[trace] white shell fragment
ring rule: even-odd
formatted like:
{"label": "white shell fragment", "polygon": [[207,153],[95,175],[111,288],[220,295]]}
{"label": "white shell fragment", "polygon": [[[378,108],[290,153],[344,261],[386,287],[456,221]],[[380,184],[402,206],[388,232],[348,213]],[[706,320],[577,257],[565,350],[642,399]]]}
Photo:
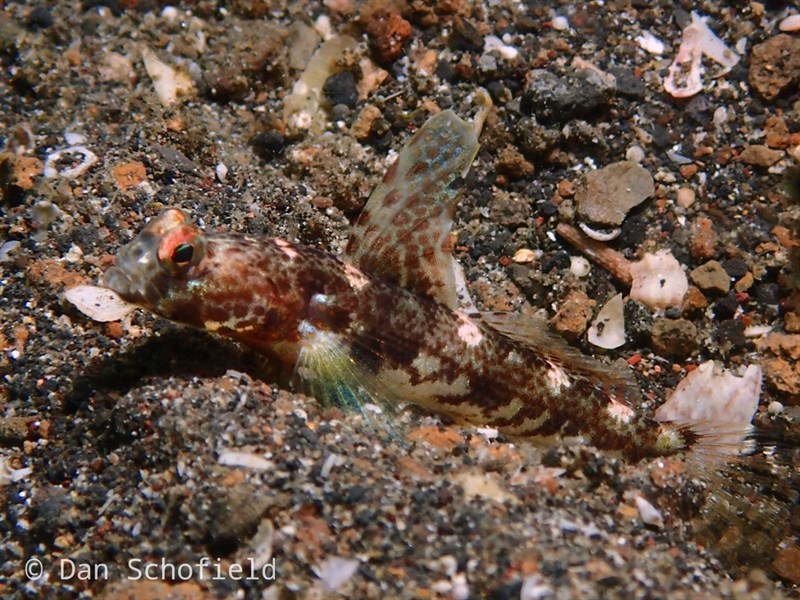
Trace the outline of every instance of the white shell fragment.
{"label": "white shell fragment", "polygon": [[228,167],[223,163],[218,163],[215,168],[215,174],[218,180],[222,183],[224,183],[227,177],[228,173]]}
{"label": "white shell fragment", "polygon": [[528,576],[524,581],[520,593],[520,600],[541,600],[553,596],[553,589],[545,583],[543,578],[537,574]]}
{"label": "white shell fragment", "polygon": [[334,74],[337,66],[347,53],[356,51],[356,40],[348,36],[337,36],[323,43],[312,56],[299,79],[294,85],[291,94],[284,100],[284,120],[288,126],[290,133],[298,133],[308,130],[321,130],[324,122],[324,116],[320,110],[323,84],[330,75]]}
{"label": "white shell fragment", "polygon": [[344,457],[331,452],[326,458],[320,471],[320,477],[323,479],[327,479],[334,468],[345,465],[347,461]]}
{"label": "white shell fragment", "polygon": [[570,256],[570,272],[577,277],[582,278],[587,276],[591,269],[591,264],[587,259],[581,256]]}
{"label": "white shell fragment", "polygon": [[779,27],[780,31],[787,32],[792,32],[800,30],[800,14],[794,14],[787,17],[780,22]]}
{"label": "white shell fragment", "polygon": [[[48,178],[54,178],[58,176],[70,179],[76,178],[83,174],[93,165],[98,162],[98,157],[84,146],[78,145],[55,151],[49,154],[46,159],[43,172],[44,176]],[[61,158],[71,154],[78,154],[83,157],[80,163],[73,167],[65,168],[58,172],[56,165]]]}
{"label": "white shell fragment", "polygon": [[259,570],[271,560],[275,537],[275,533],[273,524],[269,519],[265,519],[259,526],[257,532],[250,541],[248,545],[252,555],[255,568]]}
{"label": "white shell fragment", "polygon": [[562,16],[557,16],[552,19],[551,23],[552,29],[559,31],[563,31],[569,29],[569,23],[566,17]]}
{"label": "white shell fragment", "polygon": [[606,231],[598,230],[583,222],[579,222],[579,227],[586,235],[595,240],[603,242],[610,241],[617,238],[621,233],[621,228],[617,227]]}
{"label": "white shell fragment", "polygon": [[641,260],[631,264],[630,271],[633,280],[630,293],[630,297],[642,303],[652,310],[660,311],[670,307],[679,307],[688,289],[688,279],[680,264],[672,255],[669,250],[660,250],[655,254],[647,253]]}
{"label": "white shell fragment", "polygon": [[642,521],[646,524],[659,529],[663,528],[664,524],[663,518],[660,512],[648,501],[637,494],[634,499],[636,503]]}
{"label": "white shell fragment", "polygon": [[169,106],[177,102],[179,98],[193,95],[195,90],[193,81],[187,73],[181,70],[173,68],[161,61],[153,51],[145,46],[141,52],[145,68],[153,83],[160,102],[165,106]]}
{"label": "white shell fragment", "polygon": [[518,50],[512,46],[505,44],[501,39],[496,36],[490,36],[485,36],[484,43],[484,53],[488,53],[496,49],[500,55],[505,59],[510,60],[516,59],[519,54]]}
{"label": "white shell fragment", "polygon": [[228,450],[224,450],[219,453],[218,464],[223,466],[240,467],[251,469],[255,471],[267,471],[275,467],[274,463],[261,456],[246,452]]}
{"label": "white shell fragment", "polygon": [[606,303],[597,316],[594,322],[588,331],[587,336],[589,342],[594,345],[606,349],[613,349],[622,346],[625,342],[624,304],[622,294],[617,294]]}
{"label": "white shell fragment", "polygon": [[672,395],[656,412],[656,419],[662,422],[668,421],[682,423],[691,423],[742,425],[750,424],[757,408],[761,390],[762,374],[761,367],[750,364],[742,377],[738,377],[718,366],[712,360],[701,364],[680,382]]}
{"label": "white shell fragment", "polygon": [[708,26],[705,19],[693,11],[691,15],[693,21],[684,29],[680,46],[667,75],[664,81],[664,89],[674,97],[679,98],[690,97],[702,91],[702,69],[701,60],[704,55],[721,65],[724,69],[715,76],[722,76],[729,72],[740,60],[740,56],[726,45]]}
{"label": "white shell fragment", "polygon": [[664,43],[656,37],[649,31],[645,30],[641,35],[636,37],[635,40],[643,50],[654,55],[659,55],[663,54],[665,47]]}
{"label": "white shell fragment", "polygon": [[64,138],[68,145],[72,146],[84,144],[87,141],[84,135],[76,132],[64,131]]}
{"label": "white shell fragment", "polygon": [[5,457],[0,456],[0,486],[4,486],[21,481],[29,477],[33,471],[32,467],[26,467],[18,469],[14,469],[10,467]]}
{"label": "white shell fragment", "polygon": [[321,563],[313,568],[315,574],[319,577],[326,589],[330,592],[334,592],[343,586],[356,572],[360,563],[357,559],[350,559],[334,556],[325,560]]}
{"label": "white shell fragment", "polygon": [[3,243],[0,247],[0,263],[10,261],[12,252],[14,252],[22,244],[17,240],[13,240]]}
{"label": "white shell fragment", "polygon": [[137,307],[124,301],[114,292],[106,288],[88,285],[79,285],[64,292],[64,298],[76,307],[83,314],[95,321],[102,322],[118,321],[133,311]]}

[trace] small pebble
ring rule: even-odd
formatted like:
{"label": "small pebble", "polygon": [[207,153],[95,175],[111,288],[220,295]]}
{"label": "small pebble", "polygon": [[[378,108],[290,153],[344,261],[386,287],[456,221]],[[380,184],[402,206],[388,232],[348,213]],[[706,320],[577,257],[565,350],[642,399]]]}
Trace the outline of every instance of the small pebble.
{"label": "small pebble", "polygon": [[561,31],[569,29],[569,23],[566,17],[561,16],[557,16],[552,20],[551,25],[554,30]]}
{"label": "small pebble", "polygon": [[354,76],[348,71],[344,71],[334,74],[327,78],[323,85],[323,93],[325,97],[332,106],[340,105],[344,105],[351,109],[355,108],[358,98],[358,93]]}
{"label": "small pebble", "polygon": [[532,250],[525,248],[521,248],[514,253],[513,260],[516,263],[523,264],[532,263],[535,259],[536,255]]}
{"label": "small pebble", "polygon": [[34,31],[48,28],[53,25],[55,21],[53,16],[47,8],[43,6],[38,6],[31,10],[27,17],[26,21],[28,28]]}
{"label": "small pebble", "polygon": [[780,31],[787,32],[792,32],[800,30],[800,14],[795,14],[787,17],[780,22],[779,27]]}
{"label": "small pebble", "polygon": [[692,256],[697,259],[709,259],[715,255],[718,238],[713,226],[713,222],[707,218],[698,218],[691,227],[690,232],[691,230],[690,248]]}
{"label": "small pebble", "polygon": [[366,32],[375,53],[375,57],[379,63],[387,64],[395,61],[404,54],[406,45],[413,32],[412,25],[394,10],[380,8],[372,13],[366,27]]}
{"label": "small pebble", "polygon": [[800,38],[785,33],[781,33],[753,46],[750,52],[750,61],[748,75],[748,83],[754,89],[766,100],[773,100],[786,90],[790,90],[800,79]]}
{"label": "small pebble", "polygon": [[575,290],[569,294],[560,306],[558,311],[551,321],[554,330],[567,340],[572,341],[577,339],[585,331],[592,316],[592,308],[596,301],[590,299],[583,291]]}
{"label": "small pebble", "polygon": [[772,567],[778,575],[795,585],[800,585],[800,549],[797,545],[793,544],[781,550],[772,562]]}
{"label": "small pebble", "polygon": [[769,414],[774,415],[778,415],[782,413],[784,409],[784,405],[778,401],[771,401],[767,408]]}
{"label": "small pebble", "polygon": [[485,39],[484,52],[489,52],[496,50],[505,60],[512,60],[516,59],[520,51],[513,47],[503,43],[501,39],[495,36],[487,36]]}
{"label": "small pebble", "polygon": [[698,347],[697,334],[697,328],[692,322],[685,319],[673,319],[659,318],[654,321],[652,332],[652,344],[655,351],[660,355],[666,357],[676,357],[680,359],[688,358]]}
{"label": "small pebble", "polygon": [[717,260],[711,260],[691,271],[690,277],[695,284],[703,291],[719,294],[725,294],[730,290],[731,284],[731,277]]}
{"label": "small pebble", "polygon": [[179,12],[177,8],[173,6],[165,6],[161,13],[162,18],[171,23],[173,23],[177,20],[179,16]]}
{"label": "small pebble", "polygon": [[644,150],[640,146],[634,145],[629,148],[626,153],[626,159],[636,163],[640,163],[644,160],[645,156]]}
{"label": "small pebble", "polygon": [[576,276],[580,278],[586,277],[590,273],[591,266],[589,262],[586,258],[579,256],[570,257],[570,271]]}
{"label": "small pebble", "polygon": [[575,190],[575,185],[570,181],[566,179],[559,181],[557,188],[558,194],[563,198],[570,198],[574,196]]}
{"label": "small pebble", "polygon": [[344,121],[348,119],[352,112],[350,108],[344,104],[337,104],[331,109],[330,116],[332,121],[336,122],[340,121]]}
{"label": "small pebble", "polygon": [[269,131],[257,134],[252,138],[251,143],[257,155],[264,160],[271,160],[283,152],[285,145],[285,139],[278,131]]}
{"label": "small pebble", "polygon": [[695,202],[696,196],[695,192],[691,188],[685,187],[681,187],[678,191],[676,201],[679,206],[683,208],[688,208]]}
{"label": "small pebble", "polygon": [[779,150],[773,150],[764,145],[750,145],[743,150],[738,158],[744,163],[756,166],[765,167],[771,166],[780,160],[785,154]]}

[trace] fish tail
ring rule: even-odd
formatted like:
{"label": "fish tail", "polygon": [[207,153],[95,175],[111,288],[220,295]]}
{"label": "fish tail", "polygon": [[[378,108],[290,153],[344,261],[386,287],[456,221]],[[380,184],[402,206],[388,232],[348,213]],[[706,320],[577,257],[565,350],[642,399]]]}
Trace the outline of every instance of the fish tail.
{"label": "fish tail", "polygon": [[751,430],[744,439],[734,440],[737,432],[730,430],[717,435],[714,431],[704,434],[700,433],[695,445],[687,454],[690,477],[704,489],[705,500],[692,522],[693,536],[712,549],[727,569],[749,570],[757,567],[785,577],[780,566],[782,554],[796,552],[800,524],[797,519],[800,496],[800,448],[797,443]]}

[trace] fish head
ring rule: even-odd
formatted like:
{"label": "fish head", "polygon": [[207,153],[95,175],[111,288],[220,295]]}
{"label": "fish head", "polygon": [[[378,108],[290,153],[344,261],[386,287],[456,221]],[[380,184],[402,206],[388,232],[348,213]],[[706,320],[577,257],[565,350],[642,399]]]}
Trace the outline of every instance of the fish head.
{"label": "fish head", "polygon": [[[275,355],[289,363],[295,356],[299,322],[307,312],[308,296],[302,281],[312,281],[308,268],[300,264],[306,255],[300,248],[277,238],[258,238],[242,235],[202,231],[192,223],[181,209],[169,208],[150,221],[133,241],[121,248],[116,257],[116,264],[104,274],[104,285],[126,301],[172,321],[239,340],[261,351]],[[317,254],[311,253],[312,266],[316,264]]]}
{"label": "fish head", "polygon": [[204,234],[190,222],[186,214],[178,208],[168,208],[148,223],[134,240],[122,247],[116,257],[115,266],[108,269],[103,276],[105,285],[126,301],[168,318],[174,318],[168,306],[169,301],[193,287],[193,281],[197,281],[203,270],[202,266],[207,253],[207,240]]}

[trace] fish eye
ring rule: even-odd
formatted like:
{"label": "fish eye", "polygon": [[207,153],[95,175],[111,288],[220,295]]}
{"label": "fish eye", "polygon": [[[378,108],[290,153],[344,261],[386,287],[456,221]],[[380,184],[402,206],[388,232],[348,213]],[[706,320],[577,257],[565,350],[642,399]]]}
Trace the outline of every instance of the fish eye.
{"label": "fish eye", "polygon": [[206,243],[204,238],[195,228],[183,225],[172,229],[164,233],[162,238],[158,242],[157,258],[160,264],[166,271],[176,275],[184,273],[199,263],[205,255]]}
{"label": "fish eye", "polygon": [[191,261],[194,253],[194,249],[192,245],[186,242],[182,242],[175,246],[170,257],[173,263],[179,266],[183,266]]}

